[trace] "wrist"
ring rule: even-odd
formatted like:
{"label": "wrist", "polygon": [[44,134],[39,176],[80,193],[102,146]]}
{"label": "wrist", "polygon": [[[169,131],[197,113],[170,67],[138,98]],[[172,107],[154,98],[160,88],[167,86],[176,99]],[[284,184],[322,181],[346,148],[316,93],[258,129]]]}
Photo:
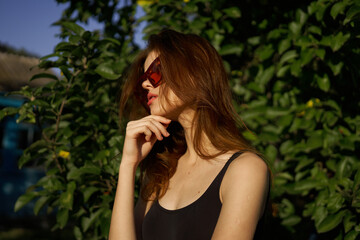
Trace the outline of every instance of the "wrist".
{"label": "wrist", "polygon": [[121,171],[130,172],[134,172],[134,174],[137,168],[138,164],[137,164],[133,162],[131,162],[121,161],[120,164],[119,168],[119,172]]}

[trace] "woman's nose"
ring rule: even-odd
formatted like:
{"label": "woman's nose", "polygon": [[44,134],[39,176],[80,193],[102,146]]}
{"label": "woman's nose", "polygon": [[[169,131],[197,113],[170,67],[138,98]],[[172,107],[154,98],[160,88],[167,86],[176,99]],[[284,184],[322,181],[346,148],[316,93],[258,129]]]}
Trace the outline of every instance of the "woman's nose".
{"label": "woman's nose", "polygon": [[153,87],[149,80],[147,78],[146,80],[142,82],[142,87],[147,90],[150,90],[152,87],[153,89]]}

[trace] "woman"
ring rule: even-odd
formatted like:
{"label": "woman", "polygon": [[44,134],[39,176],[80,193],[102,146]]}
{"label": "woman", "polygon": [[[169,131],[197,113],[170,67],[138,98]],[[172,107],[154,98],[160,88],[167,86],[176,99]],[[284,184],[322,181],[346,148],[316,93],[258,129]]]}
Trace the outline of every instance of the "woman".
{"label": "woman", "polygon": [[[228,81],[221,58],[214,48],[204,39],[196,35],[179,33],[172,30],[166,30],[150,37],[148,47],[138,57],[133,64],[127,82],[124,86],[120,109],[122,113],[130,96],[134,93],[150,114],[127,124],[125,140],[119,172],[118,185],[113,210],[109,236],[110,240],[119,239],[158,239],[251,239],[259,237],[259,222],[262,218],[267,200],[269,185],[269,171],[267,165],[252,147],[246,141],[238,130],[239,122],[232,104]],[[142,170],[141,195],[133,212],[134,180],[136,170],[139,164]]]}

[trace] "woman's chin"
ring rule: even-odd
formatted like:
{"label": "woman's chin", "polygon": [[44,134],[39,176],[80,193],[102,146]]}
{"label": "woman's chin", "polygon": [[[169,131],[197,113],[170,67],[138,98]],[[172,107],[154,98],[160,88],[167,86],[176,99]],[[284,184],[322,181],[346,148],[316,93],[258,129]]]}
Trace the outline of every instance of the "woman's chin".
{"label": "woman's chin", "polygon": [[153,106],[154,107],[150,106],[150,114],[153,115],[161,116],[165,117],[165,115],[166,115],[164,111],[163,111],[157,107]]}

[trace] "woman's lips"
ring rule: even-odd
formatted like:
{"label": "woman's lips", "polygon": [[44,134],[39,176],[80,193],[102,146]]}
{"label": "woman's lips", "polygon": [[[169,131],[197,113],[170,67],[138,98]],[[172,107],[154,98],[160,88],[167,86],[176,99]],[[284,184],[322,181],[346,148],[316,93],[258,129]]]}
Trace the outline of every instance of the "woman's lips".
{"label": "woman's lips", "polygon": [[156,94],[148,93],[147,97],[148,101],[147,104],[148,106],[152,104],[151,103],[158,97]]}

